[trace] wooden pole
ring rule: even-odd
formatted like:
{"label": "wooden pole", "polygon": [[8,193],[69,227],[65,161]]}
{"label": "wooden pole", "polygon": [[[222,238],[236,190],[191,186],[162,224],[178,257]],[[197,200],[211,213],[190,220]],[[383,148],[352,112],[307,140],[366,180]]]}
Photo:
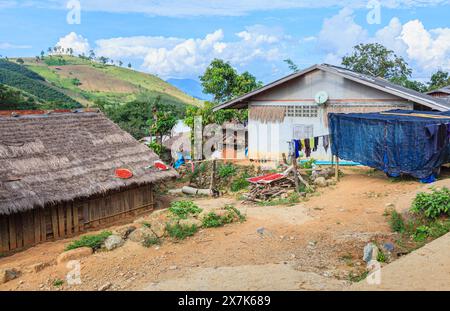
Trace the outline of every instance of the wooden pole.
{"label": "wooden pole", "polygon": [[336,164],[335,175],[336,181],[339,181],[339,159],[337,155],[336,158]]}
{"label": "wooden pole", "polygon": [[294,154],[292,158],[293,158],[293,162],[294,176],[294,180],[295,184],[296,192],[299,192],[299,181],[298,164],[297,159]]}
{"label": "wooden pole", "polygon": [[212,165],[211,179],[210,184],[210,190],[213,191],[215,190],[215,186],[216,172],[216,161],[214,158]]}

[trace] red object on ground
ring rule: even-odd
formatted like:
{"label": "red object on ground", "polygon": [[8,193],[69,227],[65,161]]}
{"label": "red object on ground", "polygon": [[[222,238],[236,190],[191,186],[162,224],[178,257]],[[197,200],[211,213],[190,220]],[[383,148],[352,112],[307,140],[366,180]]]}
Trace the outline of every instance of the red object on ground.
{"label": "red object on ground", "polygon": [[286,176],[280,173],[272,173],[266,175],[255,177],[247,179],[249,182],[254,183],[268,183],[281,179],[285,177]]}
{"label": "red object on ground", "polygon": [[154,166],[160,170],[168,170],[169,168],[168,166],[161,162],[156,162],[155,161]]}
{"label": "red object on ground", "polygon": [[115,172],[116,177],[123,179],[128,179],[132,177],[133,177],[133,173],[130,170],[122,168],[118,168],[120,169],[116,169]]}

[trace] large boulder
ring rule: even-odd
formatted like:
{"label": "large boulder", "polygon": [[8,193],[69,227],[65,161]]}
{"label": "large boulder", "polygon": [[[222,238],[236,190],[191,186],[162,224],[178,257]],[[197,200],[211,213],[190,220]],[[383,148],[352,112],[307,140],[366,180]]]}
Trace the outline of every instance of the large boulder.
{"label": "large boulder", "polygon": [[150,237],[158,238],[156,235],[150,228],[146,227],[142,227],[132,232],[129,237],[129,240],[138,243],[142,243],[144,242],[146,238],[152,238]]}
{"label": "large boulder", "polygon": [[320,187],[327,187],[328,184],[327,183],[326,179],[323,177],[319,177],[314,180],[314,184]]}
{"label": "large boulder", "polygon": [[85,257],[89,256],[93,253],[93,249],[89,247],[82,247],[80,248],[79,248],[67,251],[59,255],[56,260],[58,265],[59,264],[64,263],[73,260],[78,260]]}
{"label": "large boulder", "polygon": [[121,236],[117,235],[111,235],[104,241],[104,245],[106,249],[110,251],[117,248],[122,246],[123,245],[125,241],[123,240]]}
{"label": "large boulder", "polygon": [[179,222],[180,225],[183,226],[192,227],[194,224],[197,227],[201,227],[202,225],[202,221],[199,220],[194,218],[189,218],[187,219],[181,219]]}
{"label": "large boulder", "polygon": [[20,276],[21,272],[18,270],[14,268],[10,269],[0,269],[0,284],[2,284],[17,278]]}
{"label": "large boulder", "polygon": [[137,229],[136,226],[126,226],[119,228],[114,231],[115,234],[119,236],[123,239],[127,239],[130,234]]}

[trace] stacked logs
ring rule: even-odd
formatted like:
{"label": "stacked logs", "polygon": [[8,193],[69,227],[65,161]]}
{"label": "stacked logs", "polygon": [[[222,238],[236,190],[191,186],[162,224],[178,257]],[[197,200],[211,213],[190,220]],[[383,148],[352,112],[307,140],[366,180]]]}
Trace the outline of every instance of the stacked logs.
{"label": "stacked logs", "polygon": [[294,179],[289,177],[284,178],[270,183],[264,184],[258,183],[250,185],[248,193],[244,195],[246,201],[259,202],[269,201],[270,200],[277,197],[282,197],[293,191],[295,188],[295,184]]}

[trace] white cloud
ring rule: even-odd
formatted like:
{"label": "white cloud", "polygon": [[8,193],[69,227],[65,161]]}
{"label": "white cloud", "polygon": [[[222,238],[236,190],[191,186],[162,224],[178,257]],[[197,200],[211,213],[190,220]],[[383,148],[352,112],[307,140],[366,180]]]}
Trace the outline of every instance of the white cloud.
{"label": "white cloud", "polygon": [[355,23],[352,9],[344,8],[336,15],[330,18],[324,20],[322,28],[318,36],[318,46],[320,50],[327,53],[326,61],[334,63],[337,58],[351,51],[352,47],[359,43],[367,41],[368,37],[368,32],[361,26]]}
{"label": "white cloud", "polygon": [[408,63],[416,67],[415,69],[420,74],[429,73],[438,69],[450,70],[450,28],[440,28],[427,30],[419,20],[415,20],[402,24],[398,18],[392,18],[388,25],[378,30],[373,36],[369,36],[367,31],[354,21],[353,11],[349,9],[342,9],[338,14],[324,21],[323,25],[318,37],[318,49],[325,53],[325,62],[336,64],[340,64],[343,56],[351,52],[354,46],[360,43],[364,43],[377,42],[392,50],[397,54],[404,57]]}
{"label": "white cloud", "polygon": [[418,20],[414,20],[404,24],[401,34],[401,38],[407,46],[407,54],[409,58],[415,61],[426,71],[441,68],[445,70],[450,70],[450,28],[441,28],[426,30],[423,24]]}
{"label": "white cloud", "polygon": [[55,45],[61,47],[65,49],[72,48],[75,55],[82,54],[88,54],[90,47],[88,40],[83,37],[84,36],[79,35],[74,32],[72,32],[67,35],[59,39],[58,43]]}
{"label": "white cloud", "polygon": [[123,37],[99,40],[95,41],[97,46],[96,50],[97,54],[108,57],[112,57],[116,58],[121,57],[142,57],[148,53],[153,49],[158,48],[172,48],[184,41],[183,39],[171,37],[153,36],[136,36],[132,37]]}
{"label": "white cloud", "polygon": [[265,60],[269,61],[280,59],[282,47],[290,37],[283,34],[282,28],[270,28],[260,25],[248,26],[242,31],[235,34],[237,40],[231,41],[224,40],[224,31],[219,29],[201,38],[185,38],[144,36],[136,37],[103,39],[97,41],[96,54],[115,59],[125,57],[140,59],[144,61],[142,66],[145,70],[165,78],[183,78],[188,77],[195,78],[203,72],[213,58],[220,58],[230,62],[235,66],[244,66],[255,60]]}
{"label": "white cloud", "polygon": [[21,45],[13,44],[6,42],[0,42],[0,49],[30,49],[33,47],[29,45]]}
{"label": "white cloud", "polygon": [[[367,4],[367,0],[325,0],[321,1],[313,0],[248,0],[244,1],[240,0],[212,0],[208,1],[200,0],[174,0],[170,1],[156,0],[80,0],[82,9],[86,11],[91,11],[121,13],[140,13],[153,15],[177,17],[182,16],[240,16],[256,11],[264,11],[284,9],[323,8],[327,7],[348,8],[365,8]],[[385,7],[392,8],[402,8],[421,7],[448,4],[449,0],[380,0],[381,4]],[[8,6],[29,6],[44,7],[56,9],[65,9],[67,0],[24,1],[0,0],[0,9],[3,3]]]}

